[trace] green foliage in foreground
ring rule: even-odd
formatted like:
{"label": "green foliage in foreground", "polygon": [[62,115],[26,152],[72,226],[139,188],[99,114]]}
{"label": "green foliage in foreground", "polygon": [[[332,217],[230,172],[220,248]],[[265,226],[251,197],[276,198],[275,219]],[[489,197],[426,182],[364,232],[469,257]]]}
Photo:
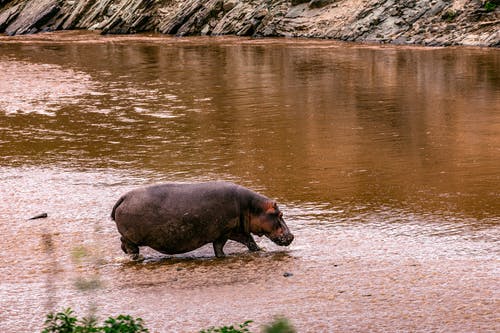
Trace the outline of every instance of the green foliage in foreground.
{"label": "green foliage in foreground", "polygon": [[98,326],[97,321],[93,318],[84,318],[80,320],[74,315],[72,310],[69,308],[61,312],[48,314],[44,326],[42,333],[125,333],[131,333],[148,332],[148,329],[143,326],[143,321],[140,317],[135,319],[128,315],[120,315],[115,318],[111,317],[105,320],[103,326]]}
{"label": "green foliage in foreground", "polygon": [[[110,317],[104,321],[103,325],[99,326],[95,318],[82,318],[80,321],[75,315],[70,307],[61,312],[48,314],[44,326],[42,333],[139,333],[150,332],[143,325],[143,320],[140,318],[134,318],[128,315],[120,315],[116,317]],[[263,333],[296,333],[295,329],[286,318],[277,318],[271,323],[263,327]],[[205,330],[200,331],[200,333],[251,333],[247,326],[253,321],[249,320],[236,326],[211,327]]]}

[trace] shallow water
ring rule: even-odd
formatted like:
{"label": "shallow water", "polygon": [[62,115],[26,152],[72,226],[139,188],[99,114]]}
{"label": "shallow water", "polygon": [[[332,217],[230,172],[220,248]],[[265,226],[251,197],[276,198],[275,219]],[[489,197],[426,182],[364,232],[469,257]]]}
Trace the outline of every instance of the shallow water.
{"label": "shallow water", "polygon": [[[80,316],[94,313],[102,318],[123,312],[142,317],[153,332],[194,332],[209,326],[254,320],[253,331],[279,314],[289,318],[300,332],[358,331],[498,331],[500,226],[500,52],[494,49],[389,47],[293,39],[175,38],[152,35],[102,37],[92,33],[69,32],[25,37],[0,37],[0,234],[3,240],[0,261],[0,332],[39,332],[46,312],[72,306]],[[232,180],[278,200],[296,239],[284,249],[263,238],[256,240],[267,251],[253,254],[234,242],[225,246],[229,257],[218,261],[209,245],[186,255],[169,257],[144,248],[145,262],[133,263],[121,253],[118,233],[108,214],[120,194],[142,185],[165,181],[201,181],[214,179]],[[26,220],[45,211],[48,219]]]}

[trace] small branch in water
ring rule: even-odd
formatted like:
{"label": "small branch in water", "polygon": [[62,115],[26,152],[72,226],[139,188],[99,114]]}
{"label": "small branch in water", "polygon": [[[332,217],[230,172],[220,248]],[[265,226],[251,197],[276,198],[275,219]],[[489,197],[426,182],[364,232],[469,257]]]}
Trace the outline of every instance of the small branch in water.
{"label": "small branch in water", "polygon": [[30,218],[29,220],[31,220],[43,218],[47,218],[48,216],[48,214],[46,213],[43,213],[36,215]]}

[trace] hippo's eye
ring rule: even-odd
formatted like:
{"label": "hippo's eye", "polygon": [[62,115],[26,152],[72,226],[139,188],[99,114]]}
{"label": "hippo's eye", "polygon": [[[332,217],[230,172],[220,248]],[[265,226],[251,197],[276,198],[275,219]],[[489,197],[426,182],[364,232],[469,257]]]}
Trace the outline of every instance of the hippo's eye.
{"label": "hippo's eye", "polygon": [[279,217],[281,214],[281,212],[274,210],[275,211],[268,212],[266,213],[270,216],[275,217]]}
{"label": "hippo's eye", "polygon": [[269,213],[269,215],[275,218],[282,218],[283,215],[281,211],[274,211],[276,212]]}

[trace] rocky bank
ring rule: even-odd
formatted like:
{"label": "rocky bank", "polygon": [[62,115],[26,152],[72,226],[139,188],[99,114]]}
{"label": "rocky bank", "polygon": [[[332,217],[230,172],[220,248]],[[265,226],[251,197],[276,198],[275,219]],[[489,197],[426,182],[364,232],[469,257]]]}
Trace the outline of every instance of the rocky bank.
{"label": "rocky bank", "polygon": [[15,35],[57,30],[80,29],[99,30],[103,33],[122,34],[145,32],[157,32],[181,36],[192,35],[231,35],[260,37],[271,36],[328,38],[348,41],[430,45],[451,45],[500,46],[500,0],[484,1],[478,0],[289,0],[108,0],[0,0],[0,33]]}

